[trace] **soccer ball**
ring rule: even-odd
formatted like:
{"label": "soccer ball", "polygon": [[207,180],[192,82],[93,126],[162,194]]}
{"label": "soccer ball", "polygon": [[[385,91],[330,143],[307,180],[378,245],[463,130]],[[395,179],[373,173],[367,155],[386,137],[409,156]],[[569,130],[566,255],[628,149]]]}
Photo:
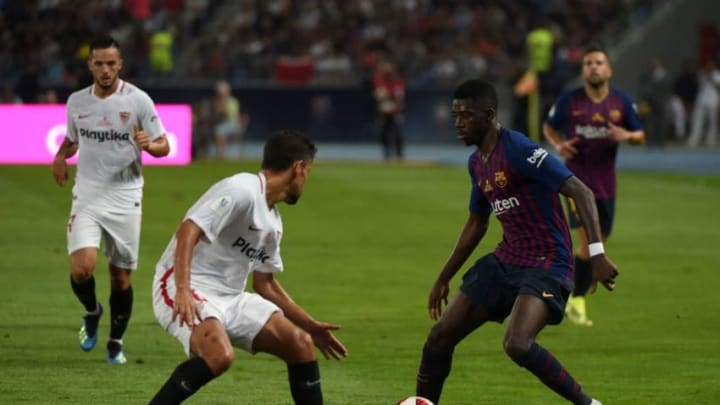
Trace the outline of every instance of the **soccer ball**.
{"label": "soccer ball", "polygon": [[422,397],[412,396],[403,399],[396,404],[398,405],[434,405],[432,401]]}

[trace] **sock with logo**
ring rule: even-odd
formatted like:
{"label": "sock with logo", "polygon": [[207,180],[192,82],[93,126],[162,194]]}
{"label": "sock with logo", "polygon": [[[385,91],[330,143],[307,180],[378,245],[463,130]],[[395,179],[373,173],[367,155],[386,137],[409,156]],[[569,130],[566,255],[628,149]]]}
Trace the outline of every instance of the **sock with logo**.
{"label": "sock with logo", "polygon": [[438,405],[445,379],[450,373],[452,362],[453,350],[447,351],[440,351],[432,349],[426,344],[423,349],[421,362],[417,376],[416,394],[429,400]]}
{"label": "sock with logo", "polygon": [[151,405],[171,405],[178,404],[192,395],[215,377],[206,362],[201,357],[195,357],[180,364],[155,396],[149,403]]}
{"label": "sock with logo", "polygon": [[533,343],[529,350],[521,355],[511,357],[514,362],[530,371],[542,381],[547,386],[554,391],[574,404],[579,404],[584,405],[590,403],[591,399],[582,389],[578,382],[573,378],[559,361],[548,351],[536,343]]}
{"label": "sock with logo", "polygon": [[575,255],[575,288],[573,292],[573,296],[582,296],[586,295],[591,285],[592,281],[592,269],[590,261],[579,257]]}
{"label": "sock with logo", "polygon": [[79,283],[74,280],[71,275],[71,286],[74,293],[85,308],[87,312],[93,312],[98,310],[98,305],[95,292],[95,283],[94,276],[92,276],[87,280],[83,282]]}
{"label": "sock with logo", "polygon": [[317,361],[288,365],[287,367],[291,393],[295,404],[306,405],[323,405],[323,399],[320,381],[319,367]]}
{"label": "sock with logo", "polygon": [[109,301],[110,301],[111,318],[110,339],[121,340],[126,329],[131,315],[133,303],[133,290],[131,286],[124,290],[112,290]]}

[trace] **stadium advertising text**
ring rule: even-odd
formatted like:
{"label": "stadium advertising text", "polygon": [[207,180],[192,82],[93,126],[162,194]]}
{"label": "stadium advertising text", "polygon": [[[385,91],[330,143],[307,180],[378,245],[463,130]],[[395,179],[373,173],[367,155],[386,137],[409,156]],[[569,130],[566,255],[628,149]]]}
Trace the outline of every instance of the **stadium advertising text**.
{"label": "stadium advertising text", "polygon": [[[4,145],[0,150],[0,164],[51,164],[54,156],[65,136],[66,128],[66,105],[57,105],[0,105],[0,120],[3,124],[2,140]],[[167,157],[155,158],[144,151],[141,157],[144,165],[188,165],[191,160],[191,108],[187,105],[175,105],[161,104],[156,106],[158,113],[162,120],[170,146],[170,153]],[[113,131],[84,131],[79,135],[103,141],[128,141],[130,134],[112,132]],[[77,155],[67,161],[76,164]]]}

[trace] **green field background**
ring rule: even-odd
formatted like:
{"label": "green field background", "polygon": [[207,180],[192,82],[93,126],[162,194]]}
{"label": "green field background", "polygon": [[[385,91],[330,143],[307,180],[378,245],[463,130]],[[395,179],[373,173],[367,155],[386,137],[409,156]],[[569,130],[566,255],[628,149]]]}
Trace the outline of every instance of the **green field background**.
{"label": "green field background", "polygon": [[[316,318],[343,325],[337,335],[349,349],[349,357],[341,361],[320,361],[325,404],[392,404],[414,392],[415,375],[424,338],[432,324],[426,313],[427,292],[450,251],[467,216],[469,181],[465,168],[419,165],[345,165],[318,161],[300,203],[296,207],[281,206],[285,227],[282,249],[286,271],[278,277],[288,292]],[[607,404],[720,404],[720,193],[720,177],[691,176],[621,172],[615,229],[606,250],[621,270],[616,292],[599,291],[587,301],[595,327],[583,328],[566,323],[545,329],[538,340],[556,355],[589,392]],[[76,337],[83,310],[70,291],[65,229],[70,205],[70,187],[56,187],[48,167],[0,166],[0,404],[146,404],[183,358],[182,347],[157,324],[152,313],[150,288],[156,262],[187,208],[215,181],[239,171],[257,171],[258,162],[229,163],[196,163],[187,167],[145,168],[146,181],[140,267],[134,278],[135,308],[125,341],[129,363],[122,367],[106,365],[104,347],[110,317],[102,318],[98,348],[88,354],[79,350]],[[507,404],[555,404],[564,402],[506,356],[501,348],[502,325],[490,324],[475,332],[458,347],[443,398],[444,405]],[[268,355],[238,352],[232,370],[203,388],[188,404],[291,404],[284,363]],[[96,270],[98,297],[106,304],[109,295],[107,264],[103,257]],[[472,258],[492,250],[499,240],[499,224],[493,218],[489,233]],[[460,276],[451,283],[455,292]]]}

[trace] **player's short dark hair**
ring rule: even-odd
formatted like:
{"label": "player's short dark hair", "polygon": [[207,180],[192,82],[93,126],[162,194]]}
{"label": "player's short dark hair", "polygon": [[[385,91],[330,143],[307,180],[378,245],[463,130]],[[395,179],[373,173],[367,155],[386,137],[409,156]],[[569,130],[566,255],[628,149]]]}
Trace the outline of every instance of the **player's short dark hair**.
{"label": "player's short dark hair", "polygon": [[592,53],[599,52],[604,54],[609,61],[609,56],[603,47],[598,44],[594,43],[588,46],[584,49],[583,56],[584,57],[589,54]]}
{"label": "player's short dark hair", "polygon": [[103,35],[95,38],[91,41],[90,46],[90,52],[96,49],[104,49],[114,47],[121,51],[120,44],[113,38],[108,35]]}
{"label": "player's short dark hair", "polygon": [[292,166],[295,161],[302,160],[313,160],[317,151],[316,147],[309,137],[298,131],[292,130],[279,130],[271,135],[265,144],[262,164],[261,168],[276,171],[282,171]]}
{"label": "player's short dark hair", "polygon": [[488,107],[497,109],[498,103],[498,99],[496,91],[493,85],[487,81],[476,79],[468,80],[456,87],[453,97],[455,99],[470,99],[474,101],[481,102]]}

